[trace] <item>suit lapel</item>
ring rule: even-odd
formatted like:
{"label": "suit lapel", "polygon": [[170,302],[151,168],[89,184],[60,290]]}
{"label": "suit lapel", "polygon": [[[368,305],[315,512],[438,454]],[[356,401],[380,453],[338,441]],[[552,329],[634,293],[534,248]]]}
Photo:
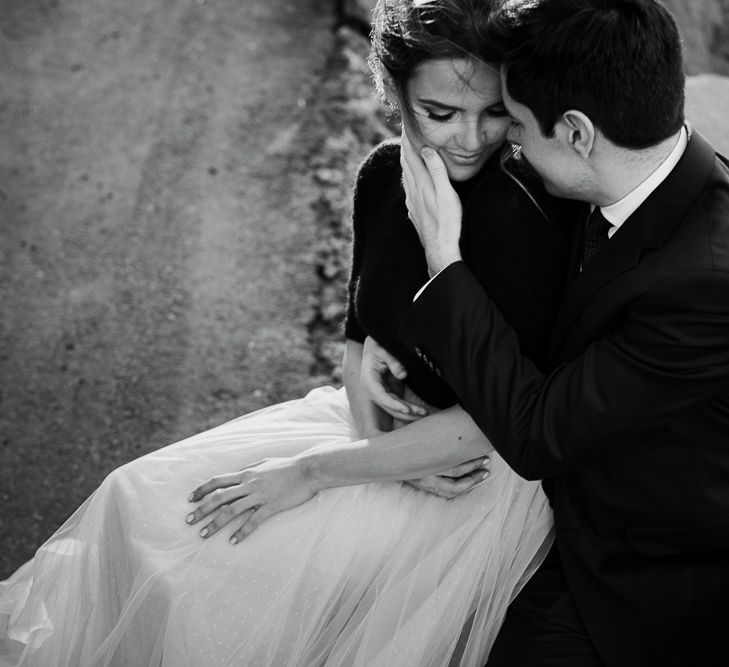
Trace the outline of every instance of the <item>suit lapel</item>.
{"label": "suit lapel", "polygon": [[640,222],[633,223],[632,216],[603,247],[598,254],[582,272],[578,273],[567,289],[553,328],[549,348],[549,364],[553,362],[561,342],[577,316],[584,307],[603,286],[636,266],[640,258],[643,235]]}
{"label": "suit lapel", "polygon": [[685,152],[671,173],[626,221],[584,270],[577,275],[568,287],[553,329],[548,354],[550,365],[554,362],[561,343],[578,315],[589,301],[607,284],[638,265],[644,248],[657,248],[664,245],[687,212],[705,185],[714,167],[716,154],[712,146],[688,125],[689,139]]}

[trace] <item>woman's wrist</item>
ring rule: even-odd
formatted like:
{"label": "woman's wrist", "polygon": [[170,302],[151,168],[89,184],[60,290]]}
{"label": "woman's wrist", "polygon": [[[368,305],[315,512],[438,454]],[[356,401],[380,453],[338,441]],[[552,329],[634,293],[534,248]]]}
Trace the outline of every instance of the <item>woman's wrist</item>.
{"label": "woman's wrist", "polygon": [[368,439],[364,439],[344,446],[324,447],[302,453],[295,457],[300,470],[310,488],[315,492],[328,488],[345,486],[369,482],[380,479],[380,475],[371,469],[373,462]]}
{"label": "woman's wrist", "polygon": [[295,460],[304,478],[309,486],[315,493],[329,487],[334,485],[327,479],[321,462],[321,456],[315,452],[305,452],[294,457]]}

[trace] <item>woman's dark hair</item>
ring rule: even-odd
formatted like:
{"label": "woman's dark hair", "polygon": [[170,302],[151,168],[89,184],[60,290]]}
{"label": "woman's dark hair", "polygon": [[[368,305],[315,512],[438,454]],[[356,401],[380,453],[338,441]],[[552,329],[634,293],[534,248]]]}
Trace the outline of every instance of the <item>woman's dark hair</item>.
{"label": "woman's dark hair", "polygon": [[563,112],[573,108],[584,112],[611,142],[627,148],[639,149],[654,145],[679,131],[684,119],[684,76],[679,32],[670,13],[656,0],[508,0],[492,13],[488,24],[483,31],[483,54],[486,59],[504,64],[508,94],[533,112],[545,136],[552,136],[556,122]]}
{"label": "woman's dark hair", "polygon": [[416,67],[426,60],[440,58],[451,58],[480,60],[483,43],[482,30],[490,14],[493,0],[379,0],[374,8],[371,35],[371,51],[368,61],[379,96],[394,111],[410,111],[398,109],[396,101],[387,95],[388,79],[393,84],[403,105],[408,105],[405,86]]}

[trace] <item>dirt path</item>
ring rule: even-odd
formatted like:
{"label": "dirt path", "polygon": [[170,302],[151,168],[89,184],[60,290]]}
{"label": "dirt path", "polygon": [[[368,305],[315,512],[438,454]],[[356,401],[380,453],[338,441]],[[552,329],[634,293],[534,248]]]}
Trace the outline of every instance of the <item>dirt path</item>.
{"label": "dirt path", "polygon": [[322,0],[165,0],[98,3],[94,0],[5,0],[0,18],[0,249],[0,542],[0,578],[19,565],[90,492],[110,469],[151,449],[253,409],[303,393],[311,384],[312,353],[308,329],[315,292],[316,185],[307,166],[310,156],[327,133],[311,114],[332,44],[333,4]]}
{"label": "dirt path", "polygon": [[[129,0],[123,4],[92,0],[4,0],[0,18],[0,415],[0,580],[23,562],[115,466],[162,445],[256,408],[303,394],[309,387],[336,378],[347,252],[346,220],[350,182],[359,160],[387,131],[378,115],[364,64],[366,45],[350,36],[341,42],[332,35],[334,2],[323,0]],[[729,98],[729,79],[698,77],[689,82],[688,116],[728,153],[729,136],[720,101]]]}

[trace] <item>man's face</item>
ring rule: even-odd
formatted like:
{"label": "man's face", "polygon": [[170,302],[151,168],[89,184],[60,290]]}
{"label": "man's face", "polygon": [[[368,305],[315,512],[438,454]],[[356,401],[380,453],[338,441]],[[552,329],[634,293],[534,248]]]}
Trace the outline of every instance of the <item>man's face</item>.
{"label": "man's face", "polygon": [[579,174],[574,170],[580,166],[576,164],[576,157],[573,151],[561,141],[559,133],[551,137],[545,136],[535,116],[529,108],[517,102],[509,95],[503,70],[501,76],[503,102],[512,120],[506,138],[512,143],[521,147],[521,156],[541,177],[547,190],[554,195],[569,198],[580,198],[579,186],[580,182]]}

